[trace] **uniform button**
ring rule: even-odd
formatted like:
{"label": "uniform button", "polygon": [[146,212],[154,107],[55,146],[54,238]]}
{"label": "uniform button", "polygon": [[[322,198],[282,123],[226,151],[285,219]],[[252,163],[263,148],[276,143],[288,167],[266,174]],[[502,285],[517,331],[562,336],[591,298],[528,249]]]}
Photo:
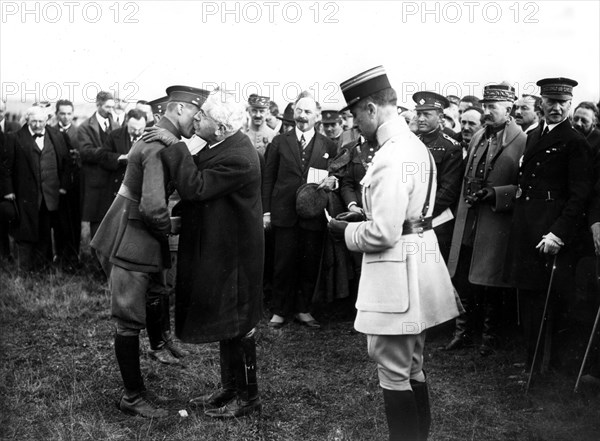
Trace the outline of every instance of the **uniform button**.
{"label": "uniform button", "polygon": [[539,166],[540,164],[540,162],[538,162],[537,161],[536,166]]}
{"label": "uniform button", "polygon": [[529,201],[530,199],[530,198],[528,195],[525,199],[525,200]]}
{"label": "uniform button", "polygon": [[532,174],[531,177],[534,178],[535,178],[535,174]]}
{"label": "uniform button", "polygon": [[520,171],[519,176],[522,176],[523,174],[523,172],[521,172]]}

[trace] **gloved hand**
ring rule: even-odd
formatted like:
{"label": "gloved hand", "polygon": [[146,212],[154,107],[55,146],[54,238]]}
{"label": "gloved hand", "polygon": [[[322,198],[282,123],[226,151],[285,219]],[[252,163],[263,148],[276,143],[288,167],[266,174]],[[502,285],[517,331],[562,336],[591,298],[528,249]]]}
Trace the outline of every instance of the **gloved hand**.
{"label": "gloved hand", "polygon": [[365,220],[365,216],[362,212],[348,211],[349,212],[345,212],[338,214],[335,218],[336,220],[348,222],[361,222]]}
{"label": "gloved hand", "polygon": [[146,128],[144,133],[142,136],[142,140],[147,143],[155,142],[157,141],[169,146],[179,142],[176,136],[167,130],[156,126]]}
{"label": "gloved hand", "polygon": [[473,195],[475,203],[484,203],[495,204],[496,195],[494,189],[491,187],[484,187],[478,191]]}
{"label": "gloved hand", "polygon": [[537,244],[536,249],[541,253],[549,255],[556,255],[560,250],[560,248],[565,244],[556,236],[551,232],[546,235],[544,235],[542,240]]}
{"label": "gloved hand", "polygon": [[328,223],[328,228],[329,232],[335,241],[341,242],[345,242],[344,236],[345,230],[348,226],[348,222],[334,219],[330,219],[332,220]]}
{"label": "gloved hand", "polygon": [[318,189],[323,189],[328,192],[333,191],[337,189],[337,185],[338,179],[334,176],[329,176],[325,178],[324,178],[322,182],[319,184]]}

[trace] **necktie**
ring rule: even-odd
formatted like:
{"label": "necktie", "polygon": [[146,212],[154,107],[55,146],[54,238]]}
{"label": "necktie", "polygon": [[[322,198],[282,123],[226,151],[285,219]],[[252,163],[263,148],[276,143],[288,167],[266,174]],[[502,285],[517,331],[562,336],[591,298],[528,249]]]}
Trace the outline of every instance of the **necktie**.
{"label": "necktie", "polygon": [[549,126],[546,126],[543,131],[541,136],[544,136],[549,133]]}
{"label": "necktie", "polygon": [[38,133],[34,134],[33,135],[34,140],[37,140],[35,139],[40,138],[44,136],[43,134],[36,134]]}
{"label": "necktie", "polygon": [[104,131],[107,132],[108,132],[109,128],[109,121],[107,118],[104,123]]}
{"label": "necktie", "polygon": [[300,144],[303,150],[305,149],[307,144],[304,136],[305,135],[301,135],[300,142]]}

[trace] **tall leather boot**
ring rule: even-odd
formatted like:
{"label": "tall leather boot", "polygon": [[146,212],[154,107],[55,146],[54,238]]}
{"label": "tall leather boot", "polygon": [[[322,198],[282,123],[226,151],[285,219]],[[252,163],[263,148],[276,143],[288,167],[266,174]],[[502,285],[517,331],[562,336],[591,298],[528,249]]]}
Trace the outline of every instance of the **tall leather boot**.
{"label": "tall leather boot", "polygon": [[236,399],[221,408],[206,411],[207,415],[212,417],[225,419],[242,417],[261,410],[262,405],[258,393],[258,389],[256,371],[256,348],[254,330],[244,337],[231,340],[230,347],[231,364],[235,377]]}
{"label": "tall leather boot", "polygon": [[146,328],[151,349],[148,351],[148,355],[152,358],[164,364],[178,364],[179,360],[173,356],[166,346],[166,342],[163,337],[163,309],[161,303],[161,298],[157,297],[146,302]]}
{"label": "tall leather boot", "polygon": [[236,397],[236,385],[235,376],[231,359],[231,340],[228,340],[219,342],[220,348],[220,362],[221,388],[214,392],[205,394],[190,400],[190,404],[197,406],[201,406],[211,408],[219,408],[226,405]]}
{"label": "tall leather boot", "polygon": [[413,391],[399,391],[383,389],[385,409],[389,431],[389,441],[419,441],[419,419],[415,397]]}
{"label": "tall leather boot", "polygon": [[419,425],[419,441],[426,441],[429,434],[431,423],[431,418],[430,403],[428,387],[426,382],[419,382],[412,379],[410,382],[413,392],[417,410]]}
{"label": "tall leather boot", "polygon": [[167,293],[160,298],[162,315],[161,319],[162,337],[169,352],[176,358],[183,358],[189,355],[189,352],[182,347],[179,343],[175,341],[171,333],[170,314],[170,298]]}
{"label": "tall leather boot", "polygon": [[164,409],[155,406],[146,398],[147,392],[145,389],[140,367],[139,350],[139,336],[125,336],[116,334],[115,339],[115,353],[125,388],[125,392],[119,403],[120,410],[131,415],[138,415],[149,418],[156,418],[168,416],[168,412]]}
{"label": "tall leather boot", "polygon": [[455,320],[455,331],[452,340],[446,345],[445,350],[455,350],[460,349],[471,344],[470,325],[469,315],[471,311],[472,306],[466,296],[465,296],[460,299],[465,311],[465,312],[459,315]]}
{"label": "tall leather boot", "polygon": [[502,305],[502,291],[488,288],[485,292],[484,303],[483,307],[484,315],[482,335],[482,343],[480,347],[480,356],[486,356],[491,354],[498,343],[498,326]]}

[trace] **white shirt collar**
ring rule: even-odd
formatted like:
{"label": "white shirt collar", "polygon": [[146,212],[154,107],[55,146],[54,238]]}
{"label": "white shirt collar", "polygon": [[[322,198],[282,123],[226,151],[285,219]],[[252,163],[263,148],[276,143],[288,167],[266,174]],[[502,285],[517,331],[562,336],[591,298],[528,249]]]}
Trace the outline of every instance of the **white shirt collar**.
{"label": "white shirt collar", "polygon": [[[34,137],[35,133],[33,132],[29,126],[28,125],[28,129],[32,137]],[[44,129],[41,134],[42,136],[42,138],[45,134],[45,129]]]}
{"label": "white shirt collar", "polygon": [[307,146],[310,143],[315,134],[315,132],[314,127],[307,131],[308,132],[303,132],[298,129],[298,127],[295,127],[295,132],[297,140],[300,141],[300,140],[303,135]]}
{"label": "white shirt collar", "polygon": [[66,126],[64,126],[59,122],[58,121],[58,125],[57,125],[59,130],[66,131],[72,126],[72,123]]}
{"label": "white shirt collar", "polygon": [[544,129],[543,129],[544,131],[547,126],[548,128],[548,132],[552,131],[555,127],[564,122],[566,120],[563,120],[558,123],[552,124],[548,124],[545,120],[544,123]]}
{"label": "white shirt collar", "polygon": [[99,124],[101,129],[104,129],[107,121],[108,121],[109,124],[109,130],[110,128],[110,121],[107,120],[109,119],[103,117],[97,112],[95,112],[96,118]]}

